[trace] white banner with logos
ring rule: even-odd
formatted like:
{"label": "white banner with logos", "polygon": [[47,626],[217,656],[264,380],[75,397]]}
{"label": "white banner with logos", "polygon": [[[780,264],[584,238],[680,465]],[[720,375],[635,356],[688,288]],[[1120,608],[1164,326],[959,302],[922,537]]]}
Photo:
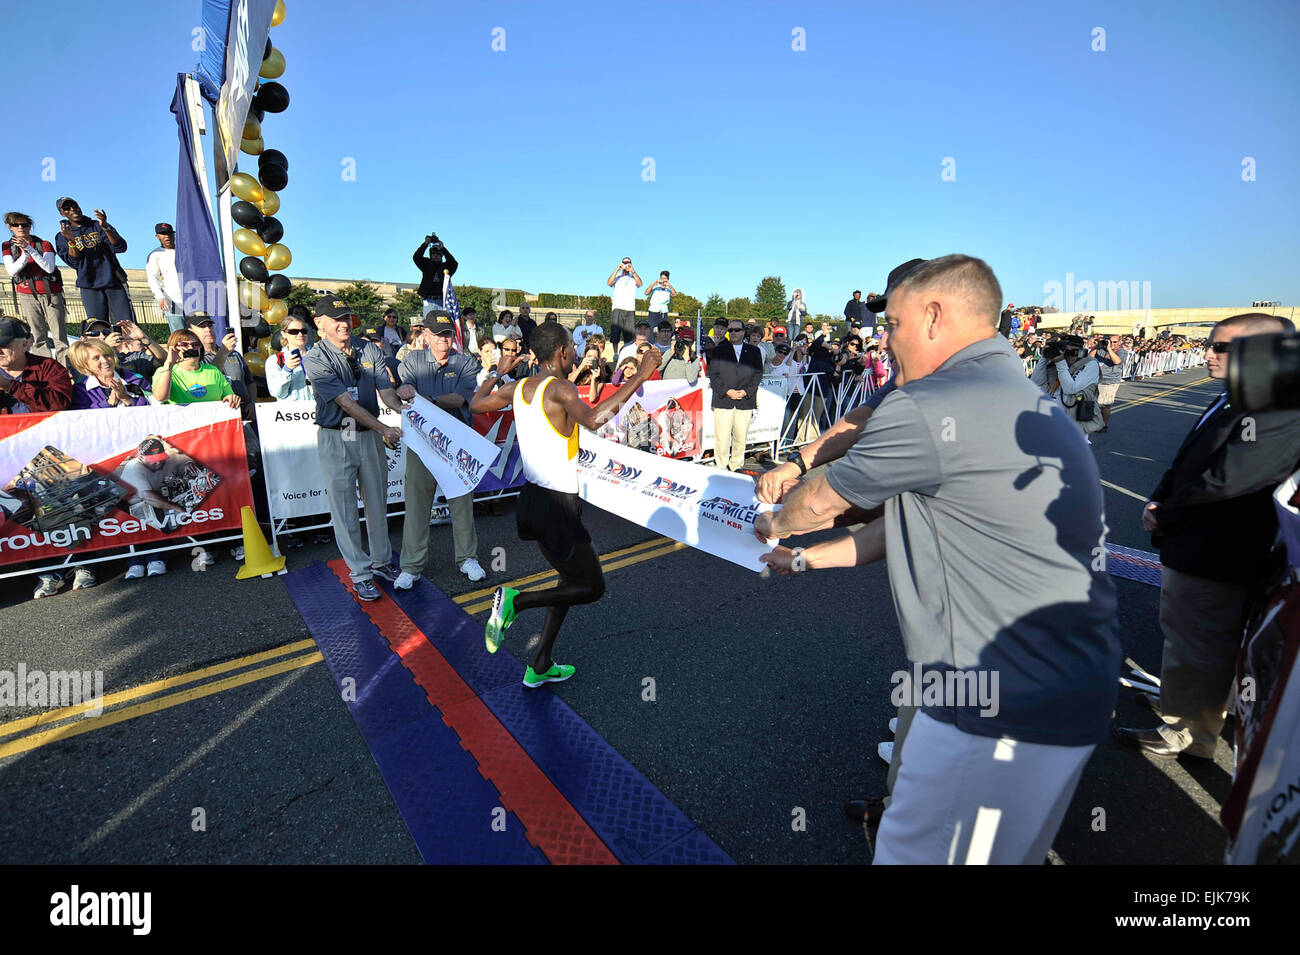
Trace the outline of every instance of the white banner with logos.
{"label": "white banner with logos", "polygon": [[583,429],[580,436],[579,467],[579,493],[585,501],[663,535],[756,572],[766,567],[758,558],[774,549],[755,538],[752,527],[757,514],[773,508],[754,499],[755,481],[745,475],[635,450],[600,438]]}
{"label": "white banner with logos", "polygon": [[[329,509],[317,447],[316,406],[314,401],[277,401],[258,403],[255,408],[271,517],[275,519],[305,517],[327,514]],[[387,501],[390,505],[404,500],[405,445],[397,450],[387,450]],[[385,406],[380,409],[379,421],[389,426],[400,427],[399,415]]]}
{"label": "white banner with logos", "polygon": [[401,412],[402,445],[410,451],[415,452],[436,480],[439,488],[447,499],[457,498],[473,491],[496,462],[501,450],[498,446],[452,415],[417,394],[409,407]]}

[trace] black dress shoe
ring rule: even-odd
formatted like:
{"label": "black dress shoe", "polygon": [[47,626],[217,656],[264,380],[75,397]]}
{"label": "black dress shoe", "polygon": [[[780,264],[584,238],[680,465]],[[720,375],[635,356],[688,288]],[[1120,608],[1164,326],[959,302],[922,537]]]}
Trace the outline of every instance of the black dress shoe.
{"label": "black dress shoe", "polygon": [[[1112,726],[1112,736],[1121,744],[1158,758],[1174,758],[1182,756],[1197,756],[1183,747],[1172,744],[1155,728],[1149,729],[1124,728]],[[1196,758],[1211,758],[1203,755]]]}
{"label": "black dress shoe", "polygon": [[868,798],[870,799],[846,801],[843,807],[845,815],[856,822],[864,822],[873,827],[878,825],[886,807],[883,798]]}

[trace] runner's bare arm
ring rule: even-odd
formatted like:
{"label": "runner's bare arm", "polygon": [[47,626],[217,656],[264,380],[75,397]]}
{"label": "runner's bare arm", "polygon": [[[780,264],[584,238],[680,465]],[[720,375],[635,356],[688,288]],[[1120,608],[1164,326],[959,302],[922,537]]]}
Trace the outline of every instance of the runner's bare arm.
{"label": "runner's bare arm", "polygon": [[491,392],[492,387],[500,380],[489,375],[477,389],[470,402],[470,410],[472,414],[500,411],[509,406],[513,400],[513,393],[516,387],[521,382],[511,382],[501,385],[495,392]]}
{"label": "runner's bare arm", "polygon": [[657,349],[651,349],[641,356],[638,372],[608,397],[593,406],[588,405],[579,398],[576,387],[566,380],[557,379],[556,384],[547,388],[545,396],[548,415],[554,423],[556,416],[552,411],[565,415],[565,428],[556,428],[561,431],[570,430],[574,422],[592,431],[596,431],[617,413],[622,404],[657,371],[660,359]]}

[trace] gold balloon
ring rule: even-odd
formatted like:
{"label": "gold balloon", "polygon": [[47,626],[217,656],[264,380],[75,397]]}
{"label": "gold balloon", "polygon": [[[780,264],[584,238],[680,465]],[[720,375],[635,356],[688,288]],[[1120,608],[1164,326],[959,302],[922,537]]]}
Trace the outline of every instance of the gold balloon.
{"label": "gold balloon", "polygon": [[284,0],[276,0],[271,20],[271,27],[280,25],[284,21],[286,14],[286,10]]}
{"label": "gold balloon", "polygon": [[259,339],[257,346],[257,353],[268,358],[275,354],[276,349],[274,347],[272,337],[266,337]]}
{"label": "gold balloon", "polygon": [[260,212],[264,215],[273,215],[280,209],[280,202],[277,193],[263,188],[264,198],[255,204]]}
{"label": "gold balloon", "polygon": [[241,151],[247,154],[254,155],[260,154],[264,148],[264,141],[260,136],[253,139],[243,139],[241,142]]}
{"label": "gold balloon", "polygon": [[262,62],[259,72],[259,77],[270,79],[278,78],[284,73],[286,66],[283,54],[277,49],[273,47],[271,52]]}
{"label": "gold balloon", "polygon": [[265,368],[266,356],[259,353],[245,353],[244,358],[245,362],[250,371],[256,376],[265,377]]}
{"label": "gold balloon", "polygon": [[259,311],[264,308],[269,300],[264,288],[259,284],[241,281],[239,287],[239,297],[242,304],[250,310]]}
{"label": "gold balloon", "polygon": [[292,262],[292,256],[288,247],[280,243],[276,243],[267,248],[264,257],[265,263],[269,271],[281,271],[287,268]]}
{"label": "gold balloon", "polygon": [[242,139],[250,140],[259,138],[261,135],[261,129],[260,122],[254,117],[250,116],[245,123],[242,135]]}
{"label": "gold balloon", "polygon": [[263,307],[262,312],[264,319],[271,325],[277,325],[287,316],[289,307],[288,303],[282,299],[271,299],[266,306]]}
{"label": "gold balloon", "polygon": [[241,252],[247,255],[264,256],[268,251],[266,245],[257,233],[249,229],[242,228],[235,231],[233,237],[234,246]]}
{"label": "gold balloon", "polygon": [[234,195],[243,200],[256,203],[261,202],[265,195],[265,191],[256,178],[245,173],[236,172],[230,178],[230,188]]}

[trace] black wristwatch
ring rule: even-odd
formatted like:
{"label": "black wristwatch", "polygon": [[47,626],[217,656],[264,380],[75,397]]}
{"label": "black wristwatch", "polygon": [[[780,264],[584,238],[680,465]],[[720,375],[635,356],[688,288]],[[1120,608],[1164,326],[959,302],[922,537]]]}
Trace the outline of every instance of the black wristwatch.
{"label": "black wristwatch", "polygon": [[797,451],[794,454],[787,458],[787,462],[796,464],[799,468],[802,476],[806,474],[808,470],[808,468],[802,456],[801,452]]}

